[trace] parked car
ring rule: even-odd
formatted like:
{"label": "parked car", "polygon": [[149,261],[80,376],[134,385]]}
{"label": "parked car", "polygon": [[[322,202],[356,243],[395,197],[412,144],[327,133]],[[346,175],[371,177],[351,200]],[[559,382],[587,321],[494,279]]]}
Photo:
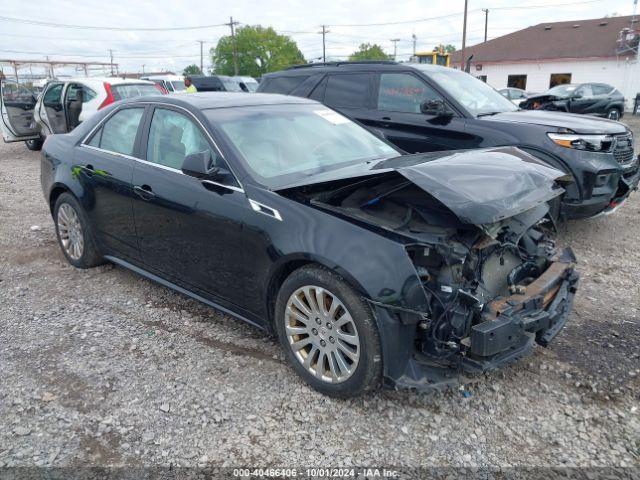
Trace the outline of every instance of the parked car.
{"label": "parked car", "polygon": [[522,103],[521,102],[528,98],[532,94],[523,90],[518,88],[509,87],[497,91],[506,98],[511,101],[518,106]]}
{"label": "parked car", "polygon": [[339,63],[329,64],[310,64],[264,75],[258,92],[280,93],[318,100],[382,135],[403,150],[410,153],[514,145],[571,176],[573,183],[566,187],[559,214],[563,218],[581,218],[611,212],[621,205],[638,184],[638,159],[634,154],[632,132],[621,123],[585,116],[570,115],[562,112],[522,111],[488,85],[468,74],[452,68],[422,64],[397,64],[393,62]]}
{"label": "parked car", "polygon": [[256,92],[259,84],[255,78],[248,76],[235,76],[234,78],[238,83],[242,91],[249,92]]}
{"label": "parked car", "polygon": [[153,75],[149,76],[141,77],[141,80],[146,80],[151,81],[165,89],[168,93],[172,93],[181,92],[187,89],[184,83],[184,77],[175,75]]}
{"label": "parked car", "polygon": [[42,188],[53,217],[60,247],[71,265],[84,269],[108,260],[277,335],[289,362],[304,380],[323,393],[343,397],[361,394],[380,386],[426,389],[453,382],[459,372],[479,372],[499,367],[532,351],[534,341],[546,346],[566,323],[578,279],[571,250],[556,250],[549,229],[549,200],[561,196],[564,174],[523,151],[507,147],[469,151],[406,155],[344,116],[313,101],[278,95],[198,94],[132,99],[103,110],[69,134],[51,136],[45,144],[41,172]]}
{"label": "parked car", "polygon": [[221,91],[238,92],[243,91],[237,78],[238,77],[233,77],[221,75],[214,75],[210,76],[192,76],[192,82],[198,91],[199,92]]}
{"label": "parked car", "polygon": [[613,86],[600,83],[586,83],[584,84],[565,84],[556,86],[541,94],[532,96],[520,104],[520,108],[531,110],[544,110],[593,115],[614,120],[622,119],[625,108],[625,100],[623,94]]}
{"label": "parked car", "polygon": [[86,77],[49,81],[39,95],[21,85],[8,81],[0,82],[0,105],[2,117],[1,126],[4,142],[24,141],[30,150],[40,150],[46,137],[52,134],[65,133],[71,131],[97,111],[116,101],[128,98],[163,93],[153,82],[118,78]]}

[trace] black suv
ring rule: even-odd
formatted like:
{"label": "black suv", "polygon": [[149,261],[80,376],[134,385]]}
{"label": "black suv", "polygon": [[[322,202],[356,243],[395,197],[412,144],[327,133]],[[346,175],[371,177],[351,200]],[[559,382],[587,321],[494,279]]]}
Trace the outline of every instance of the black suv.
{"label": "black suv", "polygon": [[574,181],[567,186],[559,213],[562,218],[583,218],[614,211],[638,185],[638,159],[634,154],[632,132],[623,124],[608,120],[559,112],[521,110],[488,85],[468,74],[452,68],[421,64],[386,62],[343,62],[300,66],[264,75],[257,92],[279,93],[311,98],[320,101],[377,132],[402,149],[410,153],[514,145],[540,158],[571,176]]}
{"label": "black suv", "polygon": [[518,105],[523,109],[539,109],[600,116],[614,120],[618,120],[623,117],[625,100],[623,94],[611,85],[599,83],[587,83],[583,84],[568,84],[558,85],[541,94],[530,96]]}

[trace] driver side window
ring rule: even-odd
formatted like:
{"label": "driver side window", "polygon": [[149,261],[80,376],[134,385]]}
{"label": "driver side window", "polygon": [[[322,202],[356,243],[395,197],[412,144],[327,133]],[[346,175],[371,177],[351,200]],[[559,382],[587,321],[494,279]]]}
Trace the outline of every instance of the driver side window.
{"label": "driver side window", "polygon": [[378,100],[378,110],[387,111],[413,113],[421,113],[420,107],[423,102],[429,100],[443,100],[441,96],[425,83],[413,75],[404,73],[380,74],[380,82]]}
{"label": "driver side window", "polygon": [[227,167],[224,161],[210,145],[208,140],[198,126],[186,116],[173,110],[161,108],[155,108],[151,122],[148,140],[146,160],[150,162],[169,167],[177,170],[181,170],[184,159],[188,155],[205,151],[211,151],[212,167]]}
{"label": "driver side window", "polygon": [[587,98],[591,98],[593,97],[593,93],[592,89],[590,85],[583,85],[575,92],[581,94],[581,97],[587,99]]}

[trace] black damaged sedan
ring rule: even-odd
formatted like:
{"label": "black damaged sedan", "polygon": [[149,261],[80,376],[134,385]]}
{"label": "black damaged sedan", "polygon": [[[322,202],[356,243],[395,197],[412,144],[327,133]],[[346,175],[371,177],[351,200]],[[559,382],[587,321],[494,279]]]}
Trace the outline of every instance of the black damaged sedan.
{"label": "black damaged sedan", "polygon": [[47,137],[42,156],[41,183],[55,223],[59,243],[70,264],[84,269],[111,261],[277,335],[291,365],[306,382],[325,394],[343,397],[361,394],[381,386],[424,390],[453,383],[459,374],[492,370],[530,353],[535,342],[546,346],[563,327],[571,307],[578,280],[571,251],[555,249],[548,206],[563,193],[564,175],[516,148],[506,148],[407,155],[336,112],[308,99],[264,94],[204,93],[171,97],[149,97],[118,103],[100,112],[68,134]]}

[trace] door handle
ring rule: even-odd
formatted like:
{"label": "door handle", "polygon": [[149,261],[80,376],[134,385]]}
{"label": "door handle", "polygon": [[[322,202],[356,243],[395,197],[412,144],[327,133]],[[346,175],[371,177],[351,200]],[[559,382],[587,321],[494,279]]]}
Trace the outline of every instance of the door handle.
{"label": "door handle", "polygon": [[93,176],[93,175],[95,172],[94,168],[91,164],[87,164],[80,167],[88,176]]}
{"label": "door handle", "polygon": [[152,190],[151,186],[144,184],[146,185],[138,186],[134,186],[133,189],[135,193],[143,199],[145,200],[149,200],[155,197],[156,195]]}

